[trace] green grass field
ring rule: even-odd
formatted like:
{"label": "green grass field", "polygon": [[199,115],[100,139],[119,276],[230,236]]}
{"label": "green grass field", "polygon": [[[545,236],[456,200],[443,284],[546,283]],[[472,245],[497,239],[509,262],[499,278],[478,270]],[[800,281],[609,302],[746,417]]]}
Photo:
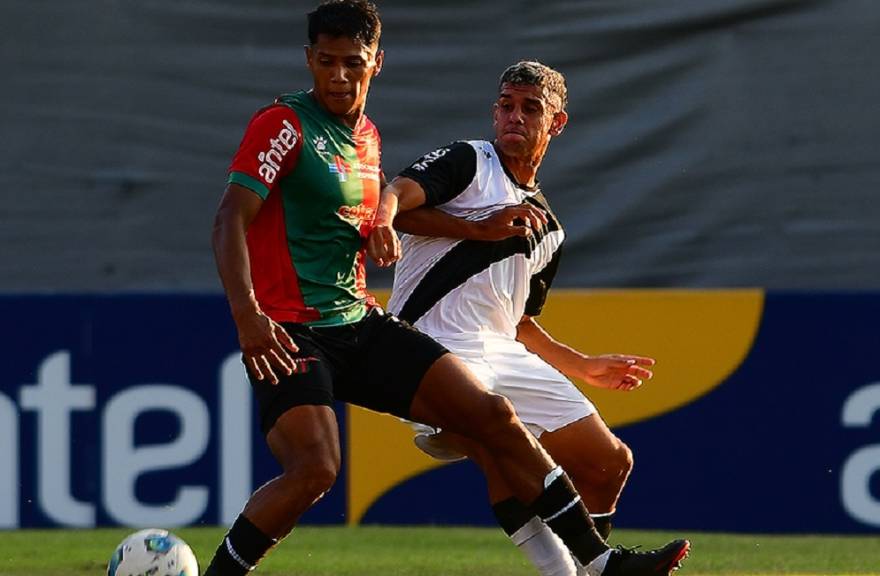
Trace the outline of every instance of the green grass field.
{"label": "green grass field", "polygon": [[[497,529],[479,528],[372,527],[307,527],[298,529],[265,561],[256,574],[283,576],[517,576],[533,575],[534,571]],[[639,543],[652,547],[678,536],[689,538],[694,543],[691,557],[680,572],[681,576],[738,575],[880,575],[880,537],[774,536],[644,532],[618,530],[612,536],[612,543],[631,545]],[[98,530],[10,531],[0,533],[0,576],[94,576],[102,574],[114,546],[131,530],[121,529]],[[204,566],[223,533],[223,529],[197,528],[177,531],[194,549]]]}

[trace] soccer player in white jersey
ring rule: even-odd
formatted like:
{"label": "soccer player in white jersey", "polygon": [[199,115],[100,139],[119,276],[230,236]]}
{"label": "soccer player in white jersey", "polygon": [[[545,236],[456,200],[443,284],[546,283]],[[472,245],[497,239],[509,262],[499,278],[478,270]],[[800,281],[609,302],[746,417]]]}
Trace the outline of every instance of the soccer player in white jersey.
{"label": "soccer player in white jersey", "polygon": [[[389,309],[457,354],[490,390],[509,398],[522,421],[569,474],[593,518],[599,533],[607,539],[618,498],[632,466],[632,455],[628,447],[610,431],[592,404],[566,377],[577,377],[596,387],[632,391],[652,376],[653,359],[628,355],[587,356],[555,340],[536,322],[558,266],[564,231],[538,187],[537,172],[551,139],[561,134],[567,121],[565,79],[560,73],[538,62],[519,62],[502,73],[494,114],[495,141],[459,141],[427,154],[402,172],[391,184],[403,207],[424,203],[426,207],[399,213],[393,224],[404,233]],[[545,576],[602,573],[575,565],[567,549],[541,519],[515,497],[492,464],[492,458],[473,444],[448,433],[422,426],[415,443],[426,452],[439,459],[453,459],[465,454],[479,463],[486,474],[493,511],[505,532]],[[672,571],[688,550],[683,546],[663,556]]]}

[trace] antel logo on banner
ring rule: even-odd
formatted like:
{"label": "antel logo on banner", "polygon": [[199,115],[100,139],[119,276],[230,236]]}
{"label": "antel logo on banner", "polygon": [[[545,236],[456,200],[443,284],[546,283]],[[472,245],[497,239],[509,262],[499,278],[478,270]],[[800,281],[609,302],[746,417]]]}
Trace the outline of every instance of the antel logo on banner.
{"label": "antel logo on banner", "polygon": [[[137,497],[135,487],[138,478],[146,473],[172,469],[192,464],[204,454],[209,444],[211,419],[205,401],[188,388],[167,384],[152,383],[128,387],[114,394],[100,409],[101,493],[101,504],[108,515],[119,524],[177,526],[193,523],[204,514],[209,503],[210,489],[204,485],[183,485],[175,487],[173,500],[161,504],[141,502]],[[96,525],[96,503],[75,499],[71,488],[71,428],[73,412],[98,410],[95,385],[70,382],[70,352],[57,350],[38,364],[36,383],[22,385],[19,390],[18,408],[12,399],[0,392],[0,528],[15,528],[20,526],[19,411],[33,411],[36,416],[36,503],[48,519],[62,526],[91,527]],[[220,448],[218,469],[204,476],[217,479],[219,522],[231,523],[252,491],[251,443],[251,391],[237,352],[222,361],[218,381]],[[165,411],[179,420],[179,434],[166,443],[137,446],[135,440],[135,420],[146,411]]]}
{"label": "antel logo on banner", "polygon": [[[880,443],[862,447],[850,455],[844,463],[840,481],[842,503],[849,516],[865,524],[880,527],[880,501],[871,494],[871,479],[874,474],[880,473]],[[875,416],[880,427],[880,382],[869,385],[855,391],[849,396],[844,404],[842,414],[842,423],[845,428],[868,428]]]}

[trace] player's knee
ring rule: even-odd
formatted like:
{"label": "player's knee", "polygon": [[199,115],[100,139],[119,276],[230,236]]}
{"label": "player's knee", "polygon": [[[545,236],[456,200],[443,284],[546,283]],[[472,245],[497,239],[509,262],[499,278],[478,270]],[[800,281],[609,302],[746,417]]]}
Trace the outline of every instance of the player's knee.
{"label": "player's knee", "polygon": [[295,469],[285,472],[284,476],[286,484],[294,491],[302,492],[315,500],[331,489],[335,482],[338,474],[339,464],[327,459],[317,459],[302,464]]}
{"label": "player's knee", "polygon": [[480,429],[481,434],[484,438],[491,437],[505,436],[518,429],[518,421],[515,410],[512,404],[506,397],[492,393],[488,393],[484,401],[482,414],[477,418],[475,423]]}
{"label": "player's knee", "polygon": [[603,459],[602,472],[602,483],[615,486],[619,488],[625,483],[633,467],[633,456],[632,452],[628,446],[621,441],[618,446]]}
{"label": "player's knee", "polygon": [[338,474],[338,468],[331,464],[322,464],[324,465],[315,466],[310,469],[306,477],[306,482],[310,492],[316,495],[322,495],[331,489],[335,482]]}
{"label": "player's knee", "polygon": [[517,420],[515,409],[510,400],[500,394],[489,393],[486,402],[486,413],[489,423],[499,427],[505,428],[513,425]]}
{"label": "player's knee", "polygon": [[625,483],[633,467],[633,456],[630,447],[619,441],[612,449],[606,450],[591,457],[563,458],[563,465],[576,484],[589,486],[590,489],[619,491]]}
{"label": "player's knee", "polygon": [[621,441],[620,448],[618,451],[619,455],[618,460],[619,474],[625,479],[628,477],[634,465],[634,458],[631,449]]}

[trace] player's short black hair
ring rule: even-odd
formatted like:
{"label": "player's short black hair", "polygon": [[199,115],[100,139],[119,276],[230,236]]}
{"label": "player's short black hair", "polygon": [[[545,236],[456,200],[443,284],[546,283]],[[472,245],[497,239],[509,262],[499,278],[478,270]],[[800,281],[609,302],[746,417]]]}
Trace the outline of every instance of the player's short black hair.
{"label": "player's short black hair", "polygon": [[517,85],[526,85],[537,86],[547,91],[551,97],[556,97],[559,112],[565,110],[567,103],[567,87],[564,75],[556,70],[537,61],[521,61],[509,67],[502,73],[499,83],[499,90],[506,83]]}
{"label": "player's short black hair", "polygon": [[373,46],[378,44],[381,34],[381,23],[377,7],[368,0],[327,0],[307,15],[308,21],[308,35],[310,44],[315,45],[319,34],[325,34],[335,37],[346,37],[362,43],[367,46]]}

